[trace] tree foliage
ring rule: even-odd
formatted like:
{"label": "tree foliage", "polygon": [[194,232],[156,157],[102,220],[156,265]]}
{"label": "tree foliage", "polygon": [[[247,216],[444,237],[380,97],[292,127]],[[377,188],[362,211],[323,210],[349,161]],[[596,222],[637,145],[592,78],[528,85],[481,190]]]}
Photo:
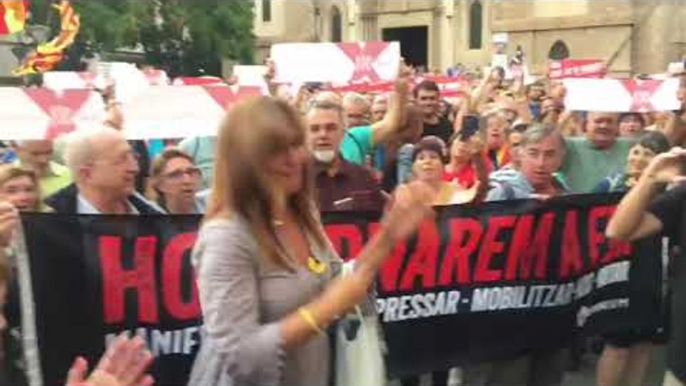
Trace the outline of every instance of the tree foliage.
{"label": "tree foliage", "polygon": [[[73,0],[73,5],[81,17],[81,30],[62,67],[76,69],[84,59],[96,53],[101,54],[125,48],[142,48],[145,63],[165,70],[173,76],[186,75],[221,75],[221,59],[226,58],[243,63],[252,63],[255,40],[253,33],[253,2],[246,0],[208,0],[194,1],[172,0],[139,0],[109,1]],[[32,5],[32,23],[47,24],[56,32],[59,27],[59,18],[51,13],[48,2],[34,1]]]}

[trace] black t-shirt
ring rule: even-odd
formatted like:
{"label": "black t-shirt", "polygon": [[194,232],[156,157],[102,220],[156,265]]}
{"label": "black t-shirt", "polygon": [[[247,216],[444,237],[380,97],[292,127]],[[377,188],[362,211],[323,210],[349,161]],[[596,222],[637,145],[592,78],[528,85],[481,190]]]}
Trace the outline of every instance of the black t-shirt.
{"label": "black t-shirt", "polygon": [[679,256],[671,262],[670,286],[671,290],[671,318],[670,322],[671,330],[671,335],[668,346],[667,366],[681,382],[686,382],[686,256],[684,248],[686,244],[686,184],[682,184],[662,194],[651,204],[649,211],[657,217],[663,224],[664,234],[670,238],[671,244],[680,246],[681,252]]}
{"label": "black t-shirt", "polygon": [[425,122],[422,137],[431,136],[435,136],[443,140],[446,144],[449,142],[452,135],[454,131],[453,128],[453,124],[449,120],[445,118],[441,118],[437,124],[429,124]]}

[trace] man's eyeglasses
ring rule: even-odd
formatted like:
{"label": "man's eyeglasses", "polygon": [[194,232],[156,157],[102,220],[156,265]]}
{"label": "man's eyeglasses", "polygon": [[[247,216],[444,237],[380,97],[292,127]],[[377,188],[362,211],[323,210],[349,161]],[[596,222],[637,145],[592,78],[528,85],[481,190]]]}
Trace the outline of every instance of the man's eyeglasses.
{"label": "man's eyeglasses", "polygon": [[202,171],[196,167],[191,168],[183,169],[176,170],[165,174],[164,173],[163,178],[176,182],[181,181],[185,175],[193,179],[198,179],[202,177]]}

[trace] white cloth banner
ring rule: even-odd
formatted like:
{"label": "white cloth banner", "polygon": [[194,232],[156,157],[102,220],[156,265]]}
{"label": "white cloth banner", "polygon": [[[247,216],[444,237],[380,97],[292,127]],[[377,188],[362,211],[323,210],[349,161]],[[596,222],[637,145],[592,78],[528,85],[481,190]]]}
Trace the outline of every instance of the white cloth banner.
{"label": "white cloth banner", "polygon": [[169,80],[165,71],[151,69],[143,71],[138,70],[134,65],[127,63],[110,63],[105,67],[107,71],[102,73],[84,72],[58,71],[46,72],[43,76],[43,87],[57,91],[72,89],[102,89],[112,84],[116,86],[116,96],[118,101],[124,102],[130,100],[140,93],[143,93],[149,86],[161,86],[169,84]]}
{"label": "white cloth banner", "polygon": [[[229,108],[241,98],[264,95],[263,89],[256,86],[231,87],[227,86],[150,86],[130,100],[122,103],[122,111],[124,115],[125,135],[130,139],[180,138],[195,136],[216,135],[220,123]],[[12,87],[0,88],[0,128],[0,140],[16,140],[53,139],[84,127],[101,125],[106,116],[104,103],[100,94],[91,90],[64,90],[60,92],[43,88],[34,88],[28,89]]]}
{"label": "white cloth banner", "polygon": [[0,128],[0,140],[15,140],[52,139],[75,130],[81,127],[102,122],[105,117],[104,104],[101,97],[98,93],[88,90],[66,90],[59,92],[43,88],[32,88],[28,89],[12,87],[1,87],[0,92]]}
{"label": "white cloth banner", "polygon": [[152,87],[129,102],[122,104],[127,137],[131,139],[174,138],[182,138],[196,136],[211,136],[216,135],[221,121],[232,104],[243,98],[247,97],[264,95],[264,91],[258,86],[169,86],[167,87]]}
{"label": "white cloth banner", "polygon": [[677,98],[677,92],[679,85],[679,80],[674,78],[663,81],[659,80],[629,80],[607,79],[567,79],[563,80],[566,90],[565,106],[567,110],[577,111],[628,112],[645,112],[678,110],[681,105]]}
{"label": "white cloth banner", "polygon": [[245,86],[257,86],[263,89],[267,95],[269,92],[269,88],[265,78],[268,70],[266,65],[236,65],[233,69],[233,73],[238,79],[238,84]]}
{"label": "white cloth banner", "polygon": [[329,82],[340,84],[347,84],[361,82],[369,82],[390,81],[397,77],[400,64],[400,44],[396,42],[366,42],[362,43],[298,43],[276,44],[272,46],[271,56],[276,68],[276,81],[282,83]]}

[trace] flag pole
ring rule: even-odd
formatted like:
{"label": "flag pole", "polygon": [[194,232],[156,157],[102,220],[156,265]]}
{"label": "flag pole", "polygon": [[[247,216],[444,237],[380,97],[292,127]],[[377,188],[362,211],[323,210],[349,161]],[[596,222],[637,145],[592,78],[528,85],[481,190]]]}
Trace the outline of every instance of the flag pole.
{"label": "flag pole", "polygon": [[19,221],[14,233],[12,246],[16,260],[20,297],[22,332],[22,343],[26,365],[26,374],[30,386],[43,386],[43,378],[36,330],[35,307],[31,274],[30,260],[26,243],[22,221]]}

